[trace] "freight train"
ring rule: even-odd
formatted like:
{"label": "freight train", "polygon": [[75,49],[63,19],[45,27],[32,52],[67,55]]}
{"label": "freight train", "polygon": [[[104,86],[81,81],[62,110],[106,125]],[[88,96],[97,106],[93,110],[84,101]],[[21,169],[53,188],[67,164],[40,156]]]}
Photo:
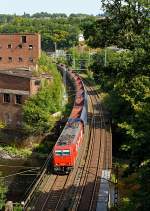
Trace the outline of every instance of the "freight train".
{"label": "freight train", "polygon": [[52,159],[53,169],[55,173],[68,173],[74,168],[79,152],[80,148],[82,144],[85,131],[85,127],[87,122],[87,94],[83,83],[81,79],[78,74],[76,74],[72,69],[68,69],[66,72],[66,67],[63,65],[58,65],[57,67],[63,75],[65,70],[66,77],[71,81],[75,91],[75,98],[73,107],[72,111],[64,128],[53,149],[53,157]]}

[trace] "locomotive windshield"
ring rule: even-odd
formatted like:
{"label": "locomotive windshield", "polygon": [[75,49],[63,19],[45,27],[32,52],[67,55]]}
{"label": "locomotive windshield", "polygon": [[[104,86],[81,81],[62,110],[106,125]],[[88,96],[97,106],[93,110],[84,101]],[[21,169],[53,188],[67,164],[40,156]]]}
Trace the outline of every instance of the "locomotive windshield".
{"label": "locomotive windshield", "polygon": [[62,156],[62,150],[55,150],[55,154],[61,156]]}
{"label": "locomotive windshield", "polygon": [[55,150],[55,154],[59,156],[70,155],[70,150]]}
{"label": "locomotive windshield", "polygon": [[70,155],[70,150],[63,150],[63,155]]}

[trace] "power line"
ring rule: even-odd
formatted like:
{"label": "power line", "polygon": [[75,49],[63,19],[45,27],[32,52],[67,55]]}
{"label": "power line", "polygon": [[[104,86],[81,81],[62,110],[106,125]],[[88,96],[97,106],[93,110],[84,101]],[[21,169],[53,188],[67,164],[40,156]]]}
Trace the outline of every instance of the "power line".
{"label": "power line", "polygon": [[29,172],[35,170],[36,170],[36,168],[32,168],[34,169],[31,169],[17,173],[8,175],[3,177],[0,177],[0,179],[4,179],[8,178],[12,176],[20,175],[24,173]]}
{"label": "power line", "polygon": [[31,166],[33,167],[21,166],[17,166],[11,165],[13,166],[7,165],[0,165],[0,167],[4,167],[17,168],[17,167],[20,168],[28,168],[28,169],[32,168],[30,169],[34,168],[37,169],[35,168],[39,169],[41,167],[35,167]]}

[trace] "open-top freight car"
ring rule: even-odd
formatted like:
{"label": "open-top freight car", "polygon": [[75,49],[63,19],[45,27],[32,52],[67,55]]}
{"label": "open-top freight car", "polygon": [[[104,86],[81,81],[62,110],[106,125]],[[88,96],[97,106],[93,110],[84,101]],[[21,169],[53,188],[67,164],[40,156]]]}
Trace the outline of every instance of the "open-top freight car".
{"label": "open-top freight car", "polygon": [[[53,152],[53,164],[54,172],[61,173],[67,173],[71,171],[74,167],[78,156],[81,145],[83,141],[85,126],[87,122],[87,94],[82,81],[80,77],[74,72],[70,69],[66,72],[68,78],[71,80],[75,89],[75,99],[73,109],[63,130],[54,147]],[[61,72],[66,71],[66,67],[63,65],[58,65],[58,68]]]}

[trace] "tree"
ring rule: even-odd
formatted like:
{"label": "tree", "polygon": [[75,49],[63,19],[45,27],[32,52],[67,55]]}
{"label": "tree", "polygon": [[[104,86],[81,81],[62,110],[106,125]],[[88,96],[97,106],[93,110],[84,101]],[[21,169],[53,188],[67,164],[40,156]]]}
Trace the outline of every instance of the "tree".
{"label": "tree", "polygon": [[148,1],[146,0],[115,0],[111,2],[111,1],[107,0],[103,0],[102,3],[103,3],[103,7],[107,13],[108,13],[111,20],[111,22],[113,26],[114,35],[114,39],[119,41],[117,42],[119,46],[124,48],[133,49],[139,47],[139,46],[145,48],[143,49],[148,49],[149,46],[145,46],[150,42],[148,42],[149,36],[150,34],[148,29],[149,27],[150,22],[148,8],[149,10]]}
{"label": "tree", "polygon": [[148,10],[149,9],[148,5],[147,0],[119,0],[115,0],[111,1],[107,0],[102,0],[103,8],[108,15],[104,18],[100,18],[87,25],[85,23],[84,27],[84,35],[87,39],[90,45],[96,47],[100,47],[109,46],[110,44],[129,49],[134,49],[140,47],[145,48],[143,49],[148,50],[150,46],[149,40],[150,36],[149,27],[150,22]]}
{"label": "tree", "polygon": [[42,85],[40,91],[35,95],[28,99],[23,107],[23,120],[24,128],[28,131],[32,133],[43,133],[50,132],[54,125],[57,119],[53,117],[53,114],[58,111],[62,111],[63,88],[62,86],[61,77],[56,68],[54,64],[52,64],[49,58],[44,54],[40,59],[39,62],[40,67],[39,68],[39,72],[43,71],[48,73],[49,72],[53,77],[53,81],[49,83],[46,80]]}
{"label": "tree", "polygon": [[149,197],[150,193],[149,189],[150,163],[150,145],[149,136],[150,126],[149,122],[150,116],[150,67],[149,62],[150,52],[149,50],[150,44],[149,40],[150,36],[149,26],[150,20],[148,12],[148,1],[144,0],[115,0],[111,1],[107,0],[103,0],[103,7],[108,15],[103,19],[99,19],[88,26],[84,25],[85,36],[90,45],[96,47],[102,47],[114,44],[121,48],[118,52],[107,50],[107,63],[104,65],[104,58],[106,49],[95,55],[92,66],[94,77],[100,84],[102,89],[107,93],[105,101],[111,113],[113,126],[122,138],[115,142],[116,146],[120,147],[121,157],[124,155],[129,162],[129,167],[125,174],[131,176],[134,172],[134,175],[138,189],[129,197],[134,210],[143,210],[145,211],[150,209]]}
{"label": "tree", "polygon": [[[24,14],[23,16],[19,16],[13,15],[9,17],[10,16],[1,15],[0,18],[0,32],[3,33],[17,33],[22,32],[20,33],[26,32],[24,33],[31,32],[38,32],[41,34],[42,40],[42,49],[46,51],[54,51],[54,42],[56,42],[59,49],[62,49],[71,47],[75,44],[77,43],[77,37],[80,31],[80,25],[79,18],[77,17],[73,18],[69,18],[64,14],[59,13],[57,14],[52,14],[41,12],[43,13],[39,13],[32,15],[34,16],[29,16],[29,14]],[[83,22],[83,17],[82,20]]]}

